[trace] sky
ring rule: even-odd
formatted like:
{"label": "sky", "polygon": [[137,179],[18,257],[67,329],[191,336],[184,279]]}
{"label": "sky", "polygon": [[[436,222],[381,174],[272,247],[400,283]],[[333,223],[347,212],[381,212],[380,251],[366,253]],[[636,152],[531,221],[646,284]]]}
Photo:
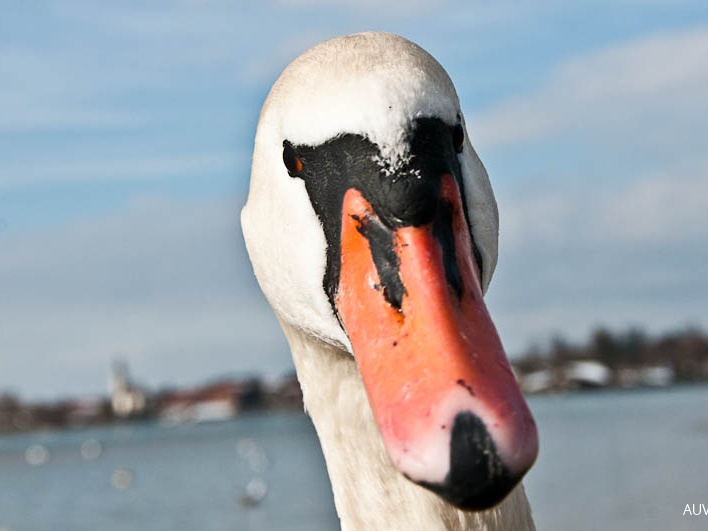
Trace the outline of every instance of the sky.
{"label": "sky", "polygon": [[384,30],[403,35],[424,47],[446,68],[457,87],[473,144],[487,167],[498,200],[501,220],[499,264],[487,296],[489,308],[511,358],[560,334],[578,342],[599,325],[618,330],[637,325],[654,334],[688,326],[708,327],[708,8],[704,0],[453,1],[435,0],[318,0],[101,2],[69,0],[62,2],[5,2],[0,20],[0,389],[33,401],[105,393],[110,360],[126,359],[136,380],[148,386],[194,385],[224,374],[282,374],[293,370],[286,342],[253,277],[240,232],[239,212],[247,193],[253,137],[260,107],[271,84],[290,61],[314,44],[331,37],[366,30]]}

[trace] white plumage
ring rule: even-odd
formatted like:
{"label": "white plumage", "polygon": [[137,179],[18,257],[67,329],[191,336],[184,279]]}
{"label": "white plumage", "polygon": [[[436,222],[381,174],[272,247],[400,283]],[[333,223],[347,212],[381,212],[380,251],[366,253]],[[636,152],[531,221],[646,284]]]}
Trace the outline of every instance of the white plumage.
{"label": "white plumage", "polygon": [[[379,32],[353,35],[324,42],[297,58],[278,79],[263,106],[256,136],[249,196],[242,213],[242,226],[255,273],[287,336],[304,396],[305,407],[312,418],[324,451],[342,529],[360,530],[467,529],[512,531],[534,529],[528,504],[520,484],[499,506],[484,512],[462,512],[429,491],[407,480],[391,466],[375,424],[348,337],[335,316],[323,288],[327,242],[302,180],[290,177],[282,163],[283,139],[304,145],[316,145],[345,133],[359,134],[379,146],[383,164],[393,171],[409,157],[406,140],[410,124],[417,118],[437,117],[449,124],[463,118],[455,89],[445,70],[426,51],[401,37]],[[485,291],[496,264],[498,221],[496,205],[486,171],[466,137],[460,162],[472,234],[483,260],[482,287]]]}

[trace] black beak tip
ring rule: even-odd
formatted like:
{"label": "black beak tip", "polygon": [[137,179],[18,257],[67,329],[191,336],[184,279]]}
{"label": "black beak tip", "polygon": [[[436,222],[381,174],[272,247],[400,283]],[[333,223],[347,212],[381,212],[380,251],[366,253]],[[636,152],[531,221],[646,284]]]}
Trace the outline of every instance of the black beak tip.
{"label": "black beak tip", "polygon": [[434,492],[453,505],[464,510],[485,510],[493,507],[502,501],[518,483],[521,477],[512,476],[497,454],[495,445],[484,424],[479,418],[470,412],[462,412],[456,416],[451,435],[450,450],[450,471],[442,483],[419,482],[420,485]]}

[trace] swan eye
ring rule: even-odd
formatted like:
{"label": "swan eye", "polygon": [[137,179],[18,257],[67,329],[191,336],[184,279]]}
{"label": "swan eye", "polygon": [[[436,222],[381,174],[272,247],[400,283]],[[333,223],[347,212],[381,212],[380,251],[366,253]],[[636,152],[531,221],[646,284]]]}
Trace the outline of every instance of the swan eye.
{"label": "swan eye", "polygon": [[303,164],[301,158],[297,154],[291,143],[287,141],[283,141],[283,162],[290,176],[294,177],[299,175],[303,168]]}
{"label": "swan eye", "polygon": [[464,141],[464,129],[461,123],[459,121],[452,129],[452,135],[453,147],[457,153],[461,153],[463,149]]}

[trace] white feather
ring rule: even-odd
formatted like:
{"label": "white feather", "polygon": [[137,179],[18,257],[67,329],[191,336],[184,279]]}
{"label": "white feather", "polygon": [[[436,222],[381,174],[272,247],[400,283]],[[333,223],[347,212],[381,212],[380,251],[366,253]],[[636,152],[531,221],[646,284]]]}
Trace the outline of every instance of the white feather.
{"label": "white feather", "polygon": [[[521,485],[495,509],[478,513],[460,512],[437,496],[405,479],[389,462],[375,424],[349,342],[332,311],[322,285],[326,260],[326,239],[301,179],[289,177],[282,160],[282,142],[287,139],[295,144],[316,145],[345,133],[361,134],[379,146],[382,165],[390,172],[408,158],[406,139],[415,118],[438,117],[453,126],[462,114],[455,89],[445,70],[425,50],[398,36],[379,32],[359,34],[326,41],[303,54],[288,66],[274,85],[263,106],[256,135],[249,197],[242,213],[242,227],[257,279],[278,317],[289,340],[308,411],[316,427],[323,448],[343,529],[409,530],[420,529],[534,530],[529,508]],[[496,265],[498,226],[497,208],[486,171],[467,139],[460,160],[473,237],[483,257],[482,285],[486,289]]]}

